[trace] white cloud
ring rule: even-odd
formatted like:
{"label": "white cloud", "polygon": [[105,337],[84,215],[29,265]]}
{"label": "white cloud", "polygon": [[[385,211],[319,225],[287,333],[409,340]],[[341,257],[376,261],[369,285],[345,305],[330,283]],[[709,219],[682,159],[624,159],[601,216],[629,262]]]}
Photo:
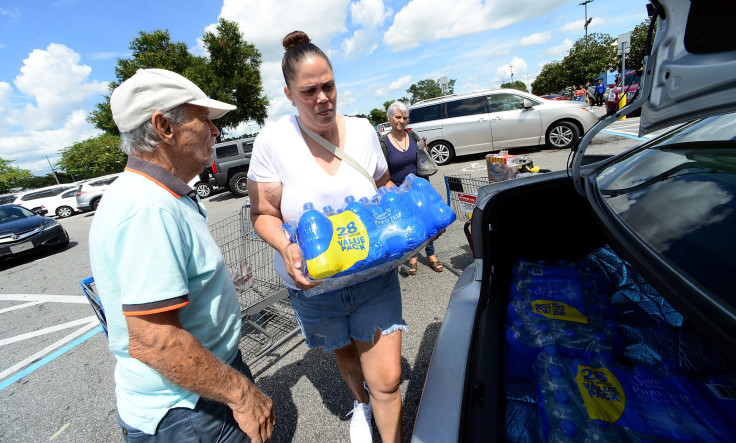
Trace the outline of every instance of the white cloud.
{"label": "white cloud", "polygon": [[573,45],[573,41],[569,39],[565,39],[560,45],[550,47],[544,51],[544,55],[556,57],[563,56],[571,49]]}
{"label": "white cloud", "polygon": [[[317,2],[307,2],[300,0],[281,0],[277,4],[256,0],[224,0],[220,16],[229,20],[237,22],[245,40],[255,45],[261,53],[264,61],[280,61],[283,55],[282,39],[290,32],[297,30],[305,31],[314,43],[325,51],[329,48],[331,40],[335,35],[346,31],[345,25],[348,12],[349,0],[324,0]],[[206,31],[215,31],[216,23],[206,28]],[[275,14],[275,8],[282,12]]]}
{"label": "white cloud", "polygon": [[462,36],[493,29],[501,29],[521,21],[539,17],[566,3],[565,0],[538,0],[533,8],[521,7],[515,2],[499,0],[489,0],[482,2],[475,0],[458,0],[450,4],[443,0],[412,0],[395,15],[393,24],[384,36],[384,43],[395,51],[403,50],[418,46],[422,42],[430,42]]}
{"label": "white cloud", "polygon": [[511,62],[511,63],[500,66],[497,70],[497,74],[493,81],[494,82],[503,83],[510,82],[512,77],[512,72],[516,76],[516,80],[521,80],[521,74],[527,72],[528,65],[526,61],[522,58],[514,57]]}
{"label": "white cloud", "polygon": [[383,25],[385,19],[394,14],[391,8],[385,7],[382,0],[361,0],[350,5],[350,13],[352,24],[358,28],[353,35],[342,42],[342,49],[346,58],[372,53],[378,46],[376,41],[377,35],[377,28]]}
{"label": "white cloud", "polygon": [[52,43],[45,50],[37,49],[30,53],[18,75],[13,82],[20,93],[31,100],[22,110],[16,110],[11,121],[28,129],[44,130],[53,128],[55,124],[73,111],[84,106],[89,99],[97,95],[107,92],[107,82],[87,81],[92,69],[88,66],[78,64],[81,56],[66,46]]}
{"label": "white cloud", "polygon": [[17,20],[21,17],[21,13],[16,7],[12,10],[8,10],[0,7],[0,16],[5,16],[12,20]]}
{"label": "white cloud", "polygon": [[59,150],[87,138],[97,135],[99,131],[86,121],[89,106],[107,92],[107,83],[89,79],[91,67],[79,64],[80,55],[64,45],[51,43],[46,49],[36,49],[28,55],[12,84],[0,81],[0,157],[15,160],[14,166],[44,172],[49,166],[38,158],[48,156],[54,162]]}
{"label": "white cloud", "polygon": [[406,75],[390,83],[388,89],[389,91],[393,91],[401,89],[406,89],[407,86],[411,84],[412,79],[412,75]]}
{"label": "white cloud", "polygon": [[59,159],[58,151],[73,144],[99,134],[98,130],[86,122],[86,112],[82,110],[76,110],[69,114],[60,128],[48,130],[26,130],[16,133],[0,133],[0,158],[15,160],[13,166],[25,169],[29,169],[33,172],[40,173],[50,172],[45,156],[49,156],[52,163]]}
{"label": "white cloud", "polygon": [[544,31],[546,32],[535,33],[525,37],[521,38],[519,45],[523,47],[528,46],[542,45],[548,42],[552,37],[552,33],[548,31]]}
{"label": "white cloud", "polygon": [[[583,19],[567,23],[561,28],[561,31],[566,32],[581,32],[584,34],[585,29],[584,24],[585,20]],[[588,27],[588,32],[594,32],[597,28],[598,30],[602,29],[607,22],[606,18],[593,17]]]}

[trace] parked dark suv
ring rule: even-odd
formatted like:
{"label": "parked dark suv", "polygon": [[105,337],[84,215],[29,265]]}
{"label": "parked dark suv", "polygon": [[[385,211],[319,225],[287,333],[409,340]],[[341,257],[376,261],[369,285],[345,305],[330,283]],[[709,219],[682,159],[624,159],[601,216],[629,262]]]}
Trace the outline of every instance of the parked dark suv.
{"label": "parked dark suv", "polygon": [[[569,170],[495,183],[480,188],[470,224],[470,245],[474,261],[459,277],[450,299],[428,371],[413,434],[413,442],[456,441],[570,442],[733,441],[736,429],[736,301],[733,280],[736,269],[736,39],[723,37],[733,34],[734,10],[713,7],[721,3],[692,0],[651,0],[649,38],[657,26],[649,57],[645,57],[639,97],[591,128],[576,149]],[[585,157],[585,150],[597,132],[643,104],[639,131],[645,134],[680,123],[675,129],[611,158]],[[533,214],[518,208],[534,208]]]}
{"label": "parked dark suv", "polygon": [[214,149],[212,171],[210,182],[211,186],[229,187],[230,191],[234,194],[241,197],[247,195],[247,174],[249,167],[253,144],[255,137],[241,139],[219,143],[214,145]]}

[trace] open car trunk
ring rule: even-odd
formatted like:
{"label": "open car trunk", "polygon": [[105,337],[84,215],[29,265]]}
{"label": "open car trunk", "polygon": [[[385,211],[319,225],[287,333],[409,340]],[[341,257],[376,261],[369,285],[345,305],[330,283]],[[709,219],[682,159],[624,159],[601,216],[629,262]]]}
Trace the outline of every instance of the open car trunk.
{"label": "open car trunk", "polygon": [[[578,194],[565,172],[547,175],[544,180],[500,183],[487,188],[491,196],[474,212],[472,243],[475,257],[484,257],[480,282],[481,287],[466,368],[458,437],[460,441],[506,441],[529,442],[550,440],[557,424],[548,398],[543,400],[538,360],[533,375],[528,362],[538,359],[540,351],[519,346],[525,355],[509,344],[512,320],[509,305],[519,285],[519,263],[538,263],[552,267],[583,262],[602,250],[613,252],[622,260],[616,266],[626,265],[631,278],[637,273],[624,256],[615,253],[615,241],[606,237],[603,227],[598,225],[586,200]],[[625,306],[611,302],[617,309],[610,317],[619,340],[616,358],[607,367],[621,367],[620,378],[636,373],[656,359],[672,358],[672,375],[684,375],[678,382],[683,390],[701,388],[700,381],[730,373],[736,373],[736,365],[685,320],[641,277],[638,281],[652,291],[667,312],[682,320],[675,327],[658,318],[632,312],[630,299]],[[736,404],[730,387],[724,385],[726,402],[722,408],[722,417],[710,423],[697,418],[685,437],[668,433],[666,420],[650,429],[643,425],[642,439],[659,433],[658,438],[691,441],[719,434],[736,415]],[[575,357],[582,377],[588,364],[592,368],[602,366],[584,360],[593,358],[592,343],[586,353],[564,355],[562,366],[571,366]],[[578,401],[579,416],[612,413],[597,411],[613,402],[583,403]],[[639,433],[605,428],[605,439],[635,440]],[[626,384],[622,382],[629,399],[620,403],[631,410],[638,404]],[[582,386],[574,384],[574,369],[569,388],[585,397]],[[573,420],[578,427],[576,437],[585,439],[585,424]],[[689,394],[693,404],[686,407],[697,409],[700,394]],[[597,291],[611,300],[614,288]],[[645,344],[637,343],[632,334],[643,334]],[[666,380],[661,392],[672,392]],[[595,274],[592,279],[602,279],[603,275]],[[666,337],[655,336],[664,330]],[[711,384],[702,389],[715,389]],[[544,414],[544,402],[549,406]],[[659,382],[659,375],[651,379]]]}

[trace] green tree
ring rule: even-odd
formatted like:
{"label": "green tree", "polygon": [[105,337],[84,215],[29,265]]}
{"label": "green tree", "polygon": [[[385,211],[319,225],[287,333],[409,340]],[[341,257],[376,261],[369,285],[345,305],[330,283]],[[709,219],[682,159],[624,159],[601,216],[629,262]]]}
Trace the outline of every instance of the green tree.
{"label": "green tree", "polygon": [[512,83],[513,82],[502,83],[499,87],[504,88],[514,89],[525,92],[528,92],[527,86],[524,82],[517,80]]}
{"label": "green tree", "polygon": [[384,122],[388,121],[388,119],[386,111],[375,108],[369,112],[369,120],[374,126]]}
{"label": "green tree", "polygon": [[[142,31],[130,44],[132,57],[128,59],[119,59],[115,71],[116,80],[109,84],[110,93],[124,81],[131,77],[139,69],[156,68],[167,69],[187,77],[196,84],[210,97],[236,105],[237,109],[214,121],[215,125],[220,129],[237,127],[240,123],[251,120],[263,125],[267,116],[268,101],[262,90],[260,71],[261,55],[253,45],[244,41],[236,23],[221,19],[215,32],[206,32],[202,40],[209,54],[209,58],[195,56],[190,53],[187,45],[182,42],[172,42],[168,30],[156,30],[150,33]],[[108,95],[98,104],[86,119],[100,130],[111,135],[119,135],[119,131],[113,120]]]}
{"label": "green tree", "polygon": [[[413,104],[420,101],[443,96],[440,83],[434,80],[426,79],[427,80],[422,80],[415,84],[412,84],[406,91],[411,97],[408,104]],[[454,90],[455,78],[448,81],[448,94],[453,94]]]}
{"label": "green tree", "polygon": [[544,65],[544,66],[531,85],[533,94],[538,95],[544,95],[550,93],[557,93],[567,86],[570,86],[566,79],[565,67],[561,61],[555,61]]}
{"label": "green tree", "polygon": [[56,164],[66,172],[74,176],[77,180],[99,176],[123,171],[127,162],[127,155],[119,150],[120,136],[104,134],[74,144],[61,150],[62,157]]}
{"label": "green tree", "polygon": [[28,188],[33,174],[28,170],[19,168],[11,165],[15,160],[7,160],[0,158],[0,193],[6,193],[15,188]]}
{"label": "green tree", "polygon": [[255,121],[261,126],[265,123],[269,101],[263,92],[260,71],[261,55],[254,45],[245,41],[237,23],[220,18],[215,32],[206,32],[203,38],[204,45],[209,54],[207,62],[198,66],[200,75],[204,74],[198,83],[209,97],[236,105],[237,109],[229,112],[215,122],[220,128],[233,129],[244,121]]}
{"label": "green tree", "polygon": [[[643,67],[643,62],[646,39],[650,23],[650,19],[648,17],[647,19],[635,27],[631,32],[631,41],[630,52],[626,56],[626,66],[633,69],[638,69]],[[622,57],[618,56],[618,66],[620,66]],[[652,42],[654,39],[654,35],[656,35],[656,23],[655,25],[655,30],[652,37]]]}
{"label": "green tree", "polygon": [[[196,61],[199,57],[193,56],[188,50],[188,46],[182,42],[171,42],[169,30],[156,30],[151,33],[140,31],[138,36],[131,43],[129,47],[133,57],[129,59],[119,59],[115,71],[116,80],[109,83],[108,88],[110,93],[124,81],[133,76],[138,69],[160,68],[170,70],[184,75],[188,68],[198,65]],[[106,95],[103,102],[97,104],[86,120],[107,134],[119,135],[119,131],[113,120],[109,102],[110,96]]]}
{"label": "green tree", "polygon": [[616,47],[611,44],[616,40],[607,34],[598,33],[588,34],[587,41],[585,37],[576,41],[566,57],[562,61],[566,74],[566,86],[570,86],[585,85],[586,81],[591,81],[597,77],[603,72],[616,67],[617,60],[616,53]]}

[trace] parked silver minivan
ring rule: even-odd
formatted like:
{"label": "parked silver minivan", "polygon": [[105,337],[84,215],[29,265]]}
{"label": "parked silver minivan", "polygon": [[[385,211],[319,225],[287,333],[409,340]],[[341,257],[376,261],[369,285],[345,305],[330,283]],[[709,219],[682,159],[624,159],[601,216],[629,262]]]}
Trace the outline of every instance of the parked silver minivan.
{"label": "parked silver minivan", "polygon": [[576,144],[581,135],[598,121],[590,105],[580,102],[546,100],[531,94],[512,89],[495,90],[482,90],[468,93],[445,96],[419,102],[410,106],[409,125],[419,136],[427,139],[429,151],[437,164],[442,165],[451,162],[454,157],[497,150],[546,144],[551,149],[570,149]]}

